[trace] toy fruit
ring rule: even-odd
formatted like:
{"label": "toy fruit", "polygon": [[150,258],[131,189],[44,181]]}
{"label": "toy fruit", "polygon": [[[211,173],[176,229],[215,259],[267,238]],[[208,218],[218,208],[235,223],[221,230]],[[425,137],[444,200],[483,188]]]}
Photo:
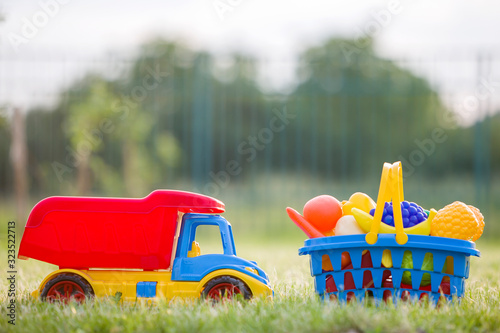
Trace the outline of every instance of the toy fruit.
{"label": "toy fruit", "polygon": [[[434,271],[433,260],[433,255],[430,253],[426,253],[422,264],[421,271]],[[403,258],[401,267],[407,269],[413,269],[413,260],[411,252],[405,252]],[[411,276],[410,272],[404,271],[402,279],[402,283],[409,285],[413,284],[412,283]],[[420,286],[427,286],[431,284],[430,274],[424,274],[422,277]]]}
{"label": "toy fruit", "polygon": [[[407,234],[426,235],[430,235],[431,223],[436,213],[435,209],[431,209],[429,216],[426,220],[412,227],[408,228],[404,228],[404,232]],[[370,231],[373,220],[373,218],[370,214],[356,208],[352,208],[353,215],[361,228],[366,232]],[[382,222],[380,225],[379,233],[392,234],[396,233],[395,227],[390,226]]]}
{"label": "toy fruit", "polygon": [[[401,206],[403,225],[404,228],[408,228],[418,224],[427,219],[428,213],[426,213],[422,207],[413,202],[403,201],[400,206]],[[382,218],[382,222],[388,225],[394,226],[394,222],[393,207],[392,202],[385,202],[383,214]],[[375,209],[370,210],[370,215],[374,215]]]}
{"label": "toy fruit", "polygon": [[343,215],[352,215],[351,211],[354,207],[366,212],[370,212],[370,210],[376,208],[376,203],[366,194],[361,192],[357,192],[352,194],[348,201],[343,204],[342,209]]}
{"label": "toy fruit", "polygon": [[[345,269],[345,267],[351,264],[351,261],[350,256],[347,252],[343,252],[341,256],[341,269]],[[322,259],[322,270],[327,271],[333,271],[333,267],[330,260],[327,256],[323,256]]]}
{"label": "toy fruit", "polygon": [[335,227],[336,224],[342,215],[342,210],[340,202],[332,196],[326,195],[320,195],[308,201],[304,206],[303,215],[305,219],[319,231],[326,234],[330,234]]}
{"label": "toy fruit", "polygon": [[463,202],[456,201],[439,210],[431,223],[431,235],[435,236],[462,239],[463,240],[472,240],[473,238],[480,229],[478,221],[473,211]]}
{"label": "toy fruit", "polygon": [[[356,288],[352,274],[346,274],[344,281],[343,290],[355,290]],[[369,252],[367,252],[362,255],[361,268],[372,268],[373,266],[371,256]],[[330,293],[333,292],[337,292],[338,290],[335,284],[334,280],[331,275],[328,275],[326,279],[326,292]],[[366,274],[363,277],[363,288],[373,288],[373,281],[370,275]],[[349,264],[344,266],[342,262],[342,270],[352,270],[353,268],[352,263],[349,262]],[[383,280],[389,277],[390,273],[388,270],[383,273]],[[352,297],[348,296],[348,300]]]}
{"label": "toy fruit", "polygon": [[343,215],[337,222],[334,232],[336,236],[344,235],[365,234],[365,233],[359,226],[356,220],[353,215]]}
{"label": "toy fruit", "polygon": [[479,210],[479,209],[471,205],[469,205],[467,206],[471,209],[475,216],[478,222],[478,228],[475,235],[473,236],[472,241],[474,242],[481,237],[481,236],[483,232],[485,223],[484,222],[484,217]]}
{"label": "toy fruit", "polygon": [[390,250],[384,250],[383,253],[381,263],[384,267],[389,268],[393,267],[392,257],[391,254]]}
{"label": "toy fruit", "polygon": [[[449,301],[462,298],[465,292],[465,280],[469,277],[470,257],[481,255],[473,242],[450,238],[429,236],[433,221],[438,213],[434,208],[426,212],[417,205],[404,201],[403,178],[401,161],[393,163],[384,163],[374,217],[364,208],[359,208],[349,201],[343,202],[344,217],[337,221],[335,236],[306,240],[299,250],[299,255],[310,255],[310,270],[314,280],[315,291],[323,300],[336,299],[342,304],[354,297],[358,302],[373,297],[374,305],[379,306],[381,299],[394,298],[394,304],[399,304],[401,299],[407,299],[414,302],[420,298],[427,298],[430,304],[436,305],[441,298]],[[343,233],[352,233],[352,231],[342,232],[344,223],[351,227],[352,215],[359,226],[367,234],[338,236]],[[385,205],[389,202],[393,202],[393,212],[395,227],[382,223]],[[418,212],[426,217],[412,227],[403,228],[403,213],[407,216],[415,216],[418,222]],[[342,268],[339,256],[344,253],[349,253],[352,263]],[[325,257],[330,258],[335,272],[325,271]],[[371,259],[367,265],[362,264],[369,255]],[[465,208],[472,216],[476,219],[471,208]],[[401,208],[409,210],[403,212]],[[351,214],[346,214],[350,210]]]}

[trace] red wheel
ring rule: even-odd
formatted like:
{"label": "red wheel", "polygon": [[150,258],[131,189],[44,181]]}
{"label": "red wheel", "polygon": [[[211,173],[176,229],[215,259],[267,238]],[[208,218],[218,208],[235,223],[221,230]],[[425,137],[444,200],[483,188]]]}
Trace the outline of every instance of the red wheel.
{"label": "red wheel", "polygon": [[237,294],[241,294],[241,292],[238,287],[233,285],[229,283],[220,283],[212,288],[208,293],[208,297],[214,300],[219,301],[224,298],[226,298],[231,299],[233,296]]}
{"label": "red wheel", "polygon": [[79,303],[84,303],[87,297],[91,297],[93,294],[92,288],[90,286],[84,279],[77,275],[71,274],[60,274],[48,282],[43,289],[41,294],[42,300],[52,303],[59,302],[66,304],[73,300]]}
{"label": "red wheel", "polygon": [[45,299],[49,302],[59,301],[64,303],[68,303],[72,298],[79,303],[83,302],[85,298],[85,295],[82,288],[74,282],[70,281],[61,281],[52,286],[49,290]]}
{"label": "red wheel", "polygon": [[214,279],[208,282],[203,291],[202,296],[203,299],[209,299],[215,302],[219,302],[224,300],[233,299],[237,295],[242,295],[244,299],[251,299],[251,294],[247,286],[240,280],[227,276],[223,276]]}

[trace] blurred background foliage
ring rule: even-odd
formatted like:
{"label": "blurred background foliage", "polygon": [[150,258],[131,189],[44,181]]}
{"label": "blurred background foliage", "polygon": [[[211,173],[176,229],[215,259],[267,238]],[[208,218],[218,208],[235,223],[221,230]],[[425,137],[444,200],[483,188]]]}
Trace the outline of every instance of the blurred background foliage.
{"label": "blurred background foliage", "polygon": [[[326,193],[344,199],[357,190],[376,197],[382,162],[403,160],[406,174],[405,182],[406,198],[427,207],[439,208],[455,200],[461,200],[479,207],[485,214],[490,235],[500,234],[498,223],[500,195],[497,184],[500,171],[500,115],[484,116],[471,126],[459,126],[430,83],[394,61],[382,58],[375,53],[370,39],[361,42],[342,39],[330,39],[322,44],[305,50],[300,55],[294,89],[285,94],[262,91],[257,76],[259,61],[243,53],[221,56],[191,49],[177,42],[154,40],[142,46],[123,74],[113,78],[94,72],[75,82],[60,94],[57,105],[51,108],[33,108],[26,114],[29,190],[32,203],[48,195],[92,195],[141,197],[160,187],[201,192],[226,201],[227,213],[236,230],[261,233],[264,237],[279,234],[303,237],[287,218],[284,209],[288,205],[301,210],[303,204],[313,196]],[[11,139],[7,111],[0,118],[0,188],[6,203],[14,191],[13,172],[9,159]]]}

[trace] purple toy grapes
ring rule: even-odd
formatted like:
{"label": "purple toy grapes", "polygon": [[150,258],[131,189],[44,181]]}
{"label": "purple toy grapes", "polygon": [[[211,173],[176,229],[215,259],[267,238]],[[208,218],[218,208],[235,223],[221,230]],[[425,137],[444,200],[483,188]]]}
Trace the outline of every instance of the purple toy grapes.
{"label": "purple toy grapes", "polygon": [[[427,219],[427,215],[422,207],[413,202],[403,201],[401,204],[401,208],[403,219],[403,227],[406,228],[412,227],[418,224]],[[392,202],[385,202],[384,209],[382,218],[382,222],[390,226],[394,226],[394,222],[393,209]],[[370,215],[374,216],[375,209],[370,210]]]}

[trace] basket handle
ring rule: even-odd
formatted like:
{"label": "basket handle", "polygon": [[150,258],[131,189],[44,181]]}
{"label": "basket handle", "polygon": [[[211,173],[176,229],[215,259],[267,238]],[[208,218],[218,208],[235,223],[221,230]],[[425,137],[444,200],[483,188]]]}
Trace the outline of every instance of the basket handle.
{"label": "basket handle", "polygon": [[402,170],[402,166],[400,161],[391,164],[389,163],[384,163],[375,212],[370,232],[367,234],[365,239],[368,244],[375,244],[378,238],[378,234],[385,204],[385,202],[389,202],[392,198],[394,219],[396,231],[396,240],[398,244],[403,245],[408,241],[408,237],[404,231],[402,217],[401,202],[404,201],[404,196]]}

